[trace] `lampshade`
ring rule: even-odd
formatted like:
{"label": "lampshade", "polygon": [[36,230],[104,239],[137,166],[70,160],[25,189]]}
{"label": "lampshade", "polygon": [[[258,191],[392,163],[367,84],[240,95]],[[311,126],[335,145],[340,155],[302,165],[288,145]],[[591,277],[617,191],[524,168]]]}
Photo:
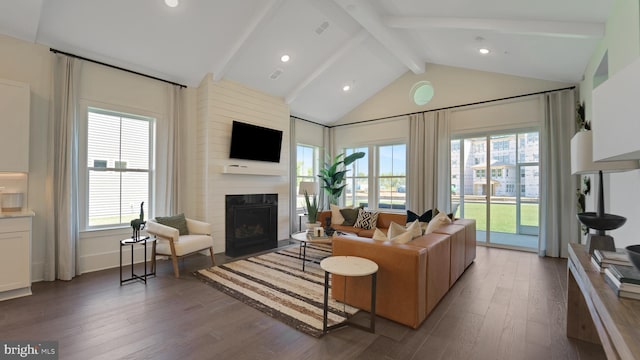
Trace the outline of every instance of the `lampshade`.
{"label": "lampshade", "polygon": [[571,140],[571,170],[572,174],[581,174],[596,173],[600,171],[607,172],[616,172],[636,169],[640,168],[640,164],[637,160],[621,161],[593,161],[593,146],[592,131],[581,131],[575,134]]}
{"label": "lampshade", "polygon": [[304,195],[306,191],[307,195],[316,195],[318,192],[318,186],[317,182],[311,182],[301,181],[299,185],[299,195]]}

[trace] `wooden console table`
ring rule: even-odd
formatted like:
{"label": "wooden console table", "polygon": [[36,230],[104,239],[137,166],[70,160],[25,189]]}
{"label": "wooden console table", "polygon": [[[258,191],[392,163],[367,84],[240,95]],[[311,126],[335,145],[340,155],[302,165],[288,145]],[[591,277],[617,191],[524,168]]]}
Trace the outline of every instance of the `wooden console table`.
{"label": "wooden console table", "polygon": [[567,336],[578,339],[602,345],[605,353],[609,359],[640,359],[640,300],[619,298],[605,281],[602,274],[590,263],[590,256],[585,246],[578,244],[569,244],[567,295]]}

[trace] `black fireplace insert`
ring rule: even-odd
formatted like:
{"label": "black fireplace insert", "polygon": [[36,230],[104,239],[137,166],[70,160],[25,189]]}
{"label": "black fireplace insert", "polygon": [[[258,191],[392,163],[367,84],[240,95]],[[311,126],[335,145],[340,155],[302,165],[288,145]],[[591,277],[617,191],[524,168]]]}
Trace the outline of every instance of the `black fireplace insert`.
{"label": "black fireplace insert", "polygon": [[277,208],[278,194],[247,194],[245,195],[226,195],[226,236],[225,243],[227,256],[236,257],[275,248],[277,247]]}

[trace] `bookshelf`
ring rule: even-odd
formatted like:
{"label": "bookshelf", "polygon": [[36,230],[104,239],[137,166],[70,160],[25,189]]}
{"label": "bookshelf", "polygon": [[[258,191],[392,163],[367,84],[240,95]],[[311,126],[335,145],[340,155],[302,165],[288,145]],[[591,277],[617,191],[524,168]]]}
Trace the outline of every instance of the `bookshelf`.
{"label": "bookshelf", "polygon": [[640,304],[640,300],[620,298],[604,280],[604,275],[597,270],[590,262],[590,255],[584,245],[576,244],[569,244],[567,295],[567,336],[602,345],[608,359],[640,359]]}

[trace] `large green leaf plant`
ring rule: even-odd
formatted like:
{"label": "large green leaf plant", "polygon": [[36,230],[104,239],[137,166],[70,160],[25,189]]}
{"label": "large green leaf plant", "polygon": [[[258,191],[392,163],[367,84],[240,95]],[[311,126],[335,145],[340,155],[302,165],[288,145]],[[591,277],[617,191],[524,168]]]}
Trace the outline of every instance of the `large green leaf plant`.
{"label": "large green leaf plant", "polygon": [[365,152],[356,152],[347,156],[343,153],[336,156],[333,160],[331,164],[325,162],[323,169],[320,169],[320,173],[318,176],[321,180],[321,187],[326,192],[330,204],[338,204],[338,201],[346,185],[345,181],[346,173],[350,170],[345,168],[357,160],[365,156]]}

